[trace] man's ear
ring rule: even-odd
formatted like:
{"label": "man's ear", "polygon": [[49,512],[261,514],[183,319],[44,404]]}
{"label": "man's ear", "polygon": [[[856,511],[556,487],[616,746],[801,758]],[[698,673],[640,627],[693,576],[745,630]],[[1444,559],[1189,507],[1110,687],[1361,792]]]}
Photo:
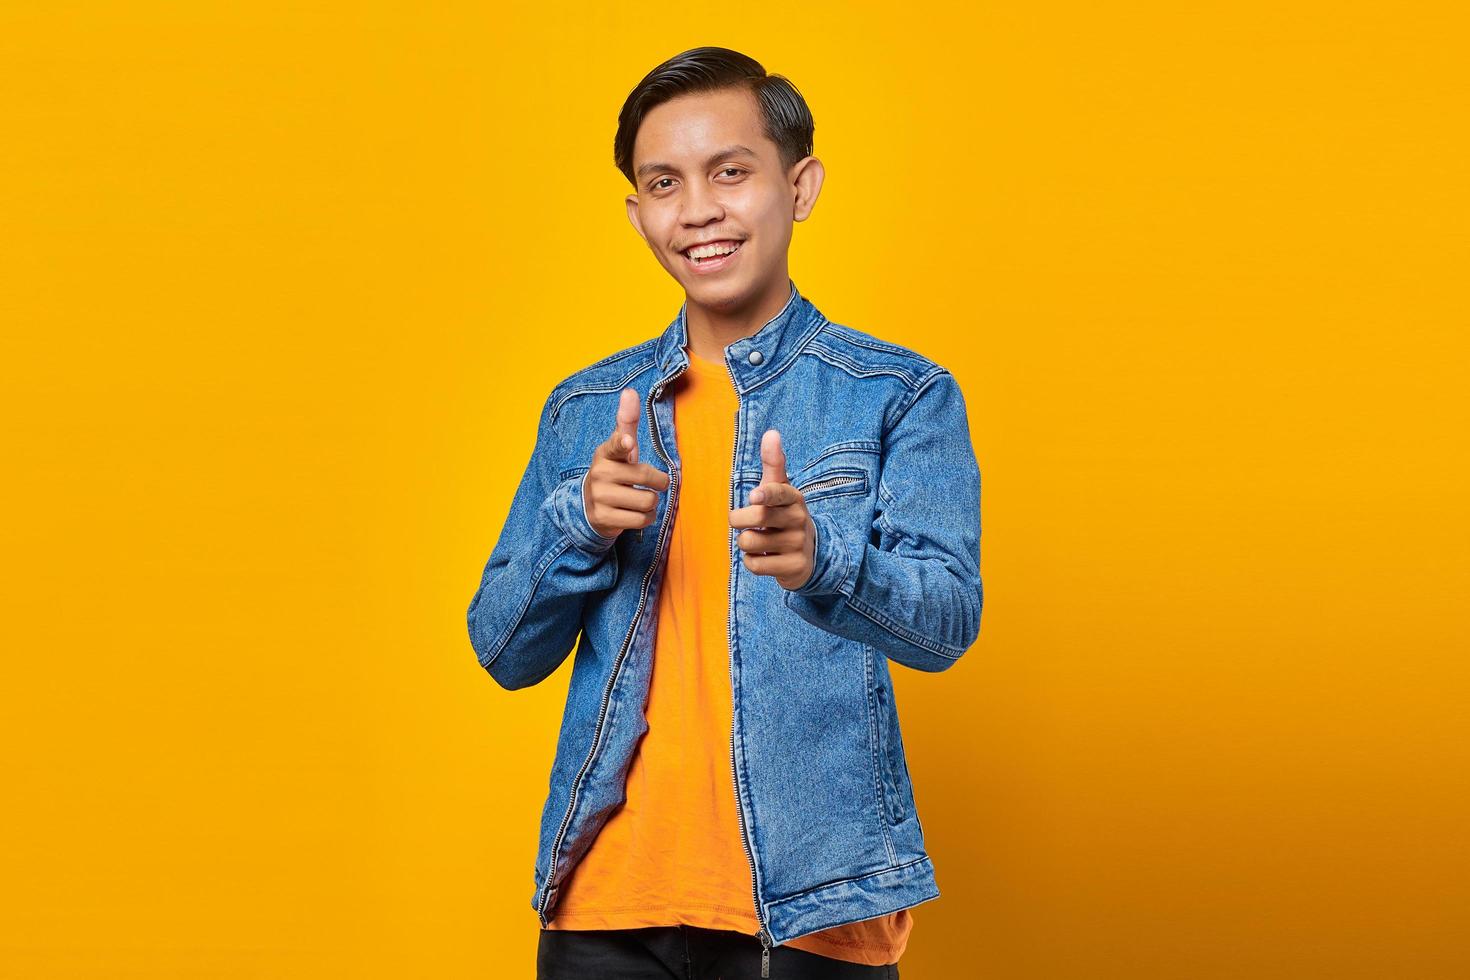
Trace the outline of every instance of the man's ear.
{"label": "man's ear", "polygon": [[636,194],[629,194],[625,202],[629,221],[642,239],[647,242],[646,236],[641,227],[638,208],[639,202]]}
{"label": "man's ear", "polygon": [[819,195],[824,178],[824,167],[820,160],[814,156],[807,156],[793,165],[791,177],[794,196],[793,220],[798,221],[805,220],[810,214]]}

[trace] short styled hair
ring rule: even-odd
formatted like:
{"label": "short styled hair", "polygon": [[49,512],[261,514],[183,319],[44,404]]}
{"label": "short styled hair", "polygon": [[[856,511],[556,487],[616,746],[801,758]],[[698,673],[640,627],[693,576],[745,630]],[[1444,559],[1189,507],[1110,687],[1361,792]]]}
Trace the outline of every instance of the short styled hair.
{"label": "short styled hair", "polygon": [[762,65],[751,57],[724,47],[705,46],[681,52],[653,69],[633,88],[621,108],[614,144],[615,165],[636,189],[637,185],[633,170],[633,149],[639,127],[649,110],[680,95],[737,87],[745,87],[756,97],[764,123],[765,135],[778,147],[782,168],[787,168],[812,153],[814,120],[802,95],[789,80],[778,74],[768,74]]}

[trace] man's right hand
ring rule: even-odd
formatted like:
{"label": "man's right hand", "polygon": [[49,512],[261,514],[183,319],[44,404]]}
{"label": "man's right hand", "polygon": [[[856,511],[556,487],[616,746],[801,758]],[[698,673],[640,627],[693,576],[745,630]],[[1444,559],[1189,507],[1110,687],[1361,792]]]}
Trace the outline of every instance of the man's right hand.
{"label": "man's right hand", "polygon": [[[584,508],[590,524],[602,537],[616,537],[625,529],[640,529],[654,523],[658,501],[657,493],[668,489],[671,480],[668,474],[648,464],[638,464],[637,432],[642,400],[636,389],[626,388],[621,391],[614,431],[596,450],[591,465],[583,481]],[[636,485],[655,488],[641,490]]]}

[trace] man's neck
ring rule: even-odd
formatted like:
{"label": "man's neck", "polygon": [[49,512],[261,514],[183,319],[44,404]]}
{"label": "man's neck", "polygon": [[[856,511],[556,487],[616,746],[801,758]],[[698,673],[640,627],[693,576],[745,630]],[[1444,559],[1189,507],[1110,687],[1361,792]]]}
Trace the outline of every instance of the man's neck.
{"label": "man's neck", "polygon": [[686,298],[686,321],[689,349],[695,355],[707,360],[724,363],[724,347],[757,332],[780,312],[790,297],[792,287],[788,275],[784,275],[754,301],[736,309],[719,310],[697,305]]}

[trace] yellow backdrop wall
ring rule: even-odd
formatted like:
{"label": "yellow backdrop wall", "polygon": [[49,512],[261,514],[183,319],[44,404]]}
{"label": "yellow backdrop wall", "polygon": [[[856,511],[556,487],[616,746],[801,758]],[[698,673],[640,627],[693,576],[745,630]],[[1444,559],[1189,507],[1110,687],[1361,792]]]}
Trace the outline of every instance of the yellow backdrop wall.
{"label": "yellow backdrop wall", "polygon": [[953,369],[966,393],[983,480],[985,619],[977,647],[942,676],[894,670],[911,766],[943,897],[919,908],[903,977],[1038,980],[1467,976],[1467,778],[1466,255],[1463,17],[1451,4],[836,3],[713,5],[6,3],[0,14],[0,505],[3,788],[0,828],[0,977],[531,977],[538,924],[529,904],[536,828],[570,664],[536,689],[505,693],[478,668],[463,617],[530,450],[540,400],[567,373],[662,329],[682,298],[627,224],[611,146],[618,106],[645,70],[689,46],[726,44],[791,77],[812,104],[827,181],[813,219],[797,227],[791,274],[829,317],[915,348]]}

